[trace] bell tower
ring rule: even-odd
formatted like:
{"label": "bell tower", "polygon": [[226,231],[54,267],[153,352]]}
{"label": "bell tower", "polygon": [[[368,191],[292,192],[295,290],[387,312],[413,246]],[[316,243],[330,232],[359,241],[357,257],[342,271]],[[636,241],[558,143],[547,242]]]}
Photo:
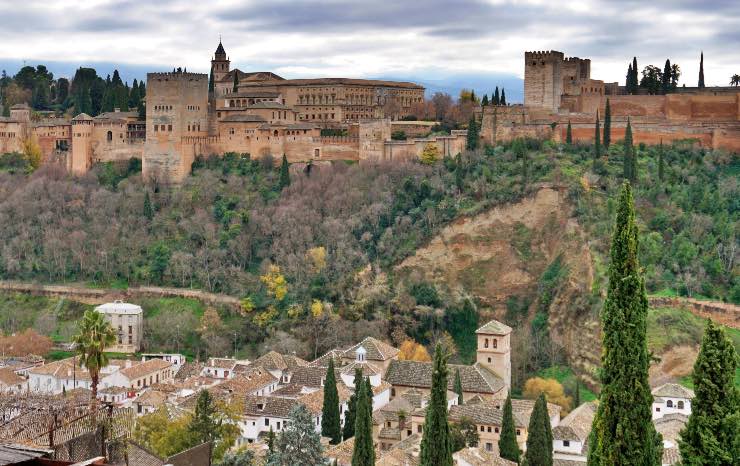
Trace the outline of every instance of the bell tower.
{"label": "bell tower", "polygon": [[[214,57],[211,61],[211,71],[214,80],[214,84],[222,80],[230,71],[230,61],[227,56],[227,55],[220,39],[218,46],[215,52]],[[213,85],[215,89],[217,86]]]}
{"label": "bell tower", "polygon": [[508,390],[511,386],[511,336],[512,328],[496,320],[492,320],[478,329],[476,332],[477,338],[477,347],[476,362],[487,366],[491,369],[503,379]]}

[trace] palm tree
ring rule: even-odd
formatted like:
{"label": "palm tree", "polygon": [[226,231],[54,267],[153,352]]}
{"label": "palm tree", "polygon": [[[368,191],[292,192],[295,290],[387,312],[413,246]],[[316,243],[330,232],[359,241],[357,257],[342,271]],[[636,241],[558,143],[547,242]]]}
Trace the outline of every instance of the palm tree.
{"label": "palm tree", "polygon": [[94,310],[87,310],[79,323],[79,333],[75,335],[73,340],[76,345],[76,350],[80,357],[80,365],[85,367],[89,371],[91,379],[92,397],[91,403],[95,403],[97,399],[97,389],[99,378],[100,370],[108,364],[108,359],[104,351],[106,347],[113,345],[116,341],[116,334],[113,328],[108,321],[106,321],[104,315]]}
{"label": "palm tree", "polygon": [[734,74],[731,78],[730,85],[735,87],[740,86],[740,75],[736,74]]}

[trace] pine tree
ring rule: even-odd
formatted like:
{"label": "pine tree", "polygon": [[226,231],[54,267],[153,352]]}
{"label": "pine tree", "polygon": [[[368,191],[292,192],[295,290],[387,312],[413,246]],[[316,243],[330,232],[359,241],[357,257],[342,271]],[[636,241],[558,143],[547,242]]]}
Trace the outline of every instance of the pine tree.
{"label": "pine tree", "polygon": [[478,124],[475,115],[471,115],[468,125],[466,147],[467,150],[474,151],[478,148],[479,142],[479,133]]}
{"label": "pine tree", "polygon": [[608,150],[611,142],[611,118],[610,101],[608,97],[605,106],[605,110],[603,134],[603,143],[604,147]]}
{"label": "pine tree", "polygon": [[703,55],[703,50],[701,53],[700,63],[700,67],[698,85],[699,88],[704,88],[705,86],[704,73],[704,69],[703,62],[704,64]]}
{"label": "pine tree", "polygon": [[566,144],[570,146],[573,142],[572,135],[572,127],[570,119],[568,122],[566,133]]}
{"label": "pine tree", "polygon": [[206,390],[201,390],[198,395],[196,403],[195,412],[187,429],[197,444],[208,442],[214,440],[218,429],[217,412],[214,400],[211,394]]}
{"label": "pine tree", "polygon": [[501,457],[518,463],[521,453],[517,442],[516,433],[516,429],[514,421],[511,399],[509,394],[504,405],[501,433],[498,444]]}
{"label": "pine tree", "polygon": [[696,394],[691,403],[692,411],[685,429],[680,434],[679,447],[683,466],[695,466],[740,464],[740,391],[733,385],[738,363],[738,355],[732,342],[726,335],[724,329],[708,319],[702,342],[700,352],[695,363],[692,377]]}
{"label": "pine tree", "polygon": [[457,404],[459,405],[463,405],[464,401],[462,384],[459,369],[457,369],[455,373],[454,386],[454,392],[458,395],[458,399]]}
{"label": "pine tree", "polygon": [[496,86],[494,95],[493,100],[493,104],[496,105],[500,105],[500,95],[498,86]]}
{"label": "pine tree", "polygon": [[671,79],[672,71],[671,64],[668,58],[665,63],[663,73],[661,77],[661,89],[663,94],[668,94],[671,90]]}
{"label": "pine tree", "polygon": [[601,159],[601,148],[600,133],[601,135],[600,127],[600,123],[598,110],[597,110],[595,126],[594,149],[594,159]]}
{"label": "pine tree", "polygon": [[341,425],[336,377],[333,358],[330,358],[324,385],[324,392],[321,425],[321,431],[322,435],[331,439],[330,444],[338,444],[341,440]]}
{"label": "pine tree", "polygon": [[354,448],[351,465],[353,466],[374,466],[375,462],[375,454],[372,433],[372,398],[368,396],[369,379],[365,379],[355,390],[358,396],[357,401],[357,410],[355,424],[355,435]]}
{"label": "pine tree", "polygon": [[500,105],[507,105],[506,100],[505,90],[502,86],[501,94]]}
{"label": "pine tree", "polygon": [[528,466],[553,466],[553,439],[550,420],[544,394],[541,393],[535,403],[530,419],[528,430],[528,435],[526,445],[526,452],[522,464]]}
{"label": "pine tree", "polygon": [[144,202],[143,207],[143,214],[146,219],[150,221],[153,219],[154,215],[154,211],[153,209],[148,191],[146,191],[145,194]]}
{"label": "pine tree", "polygon": [[298,404],[291,410],[286,428],[280,433],[274,446],[274,451],[267,458],[267,466],[319,465],[325,464],[320,436],[315,429],[312,416],[304,404]]}
{"label": "pine tree", "polygon": [[485,106],[484,107],[489,105],[489,102],[487,94],[484,94],[484,95],[481,101],[481,106]]}
{"label": "pine tree", "polygon": [[662,182],[664,179],[665,166],[664,163],[664,151],[662,139],[661,138],[660,144],[658,150],[658,180]]}
{"label": "pine tree", "polygon": [[362,372],[360,368],[355,368],[354,383],[355,390],[348,400],[348,408],[345,414],[343,433],[343,439],[346,440],[354,436],[355,423],[356,419],[358,393],[357,389],[362,386],[363,383]]}
{"label": "pine tree", "polygon": [[648,305],[644,282],[638,258],[638,233],[631,187],[626,181],[620,192],[610,254],[611,258],[608,272],[609,286],[601,316],[602,324],[602,361],[600,375],[602,386],[600,400],[589,441],[588,466],[660,466],[662,458],[662,436],[656,432],[652,419],[652,405],[653,399],[648,381],[649,357],[646,334]]}
{"label": "pine tree", "polygon": [[290,179],[289,166],[286,155],[283,154],[282,162],[280,170],[279,186],[281,190],[290,185]]}
{"label": "pine tree", "polygon": [[447,357],[442,348],[441,344],[438,343],[435,348],[430,399],[426,411],[419,461],[420,466],[453,466],[452,447],[447,416],[447,400],[446,396],[448,384],[447,379],[448,374]]}

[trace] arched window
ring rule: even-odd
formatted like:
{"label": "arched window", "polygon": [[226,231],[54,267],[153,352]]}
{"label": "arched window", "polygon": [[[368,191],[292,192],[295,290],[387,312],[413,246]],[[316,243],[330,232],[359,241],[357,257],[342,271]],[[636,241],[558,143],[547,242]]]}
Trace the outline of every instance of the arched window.
{"label": "arched window", "polygon": [[276,138],[278,136],[278,132],[276,129],[273,134]]}
{"label": "arched window", "polygon": [[666,405],[668,408],[672,408],[673,407],[673,403],[672,400],[667,400]]}
{"label": "arched window", "polygon": [[684,402],[681,400],[677,402],[677,408],[680,409],[684,409]]}
{"label": "arched window", "polygon": [[488,348],[489,346],[489,340],[487,337],[484,342],[484,348]]}
{"label": "arched window", "polygon": [[497,339],[493,339],[493,347],[494,349],[497,348]]}
{"label": "arched window", "polygon": [[108,131],[107,134],[107,141],[110,142],[112,141],[112,131]]}

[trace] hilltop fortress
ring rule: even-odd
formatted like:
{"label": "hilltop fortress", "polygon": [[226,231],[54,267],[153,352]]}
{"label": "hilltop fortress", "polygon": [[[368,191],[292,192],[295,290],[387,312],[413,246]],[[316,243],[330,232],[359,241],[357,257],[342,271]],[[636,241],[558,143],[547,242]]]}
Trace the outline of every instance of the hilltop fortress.
{"label": "hilltop fortress", "polygon": [[[290,162],[341,160],[368,162],[416,159],[427,145],[435,145],[441,155],[453,156],[465,148],[466,131],[452,131],[452,135],[394,141],[391,136],[393,121],[411,114],[414,105],[424,102],[424,87],[407,82],[341,78],[286,79],[267,71],[249,72],[233,69],[223,46],[220,42],[211,60],[211,75],[179,71],[147,74],[146,121],[139,121],[136,112],[107,112],[93,118],[82,113],[69,120],[32,121],[30,108],[22,104],[11,107],[10,117],[0,118],[0,152],[23,151],[24,144],[31,139],[38,143],[45,161],[60,161],[75,175],[85,174],[97,162],[123,162],[135,157],[142,160],[143,177],[158,183],[179,183],[189,174],[196,156],[220,155],[226,152],[248,153],[253,157],[271,156],[277,159],[284,154]],[[524,104],[514,105],[491,105],[474,109],[481,121],[481,139],[490,144],[523,137],[563,141],[570,121],[574,141],[591,141],[597,112],[603,116],[607,98],[610,102],[613,140],[623,139],[627,118],[631,118],[635,142],[653,144],[689,139],[709,148],[740,151],[740,90],[731,87],[679,88],[669,95],[628,95],[622,86],[591,78],[591,60],[565,57],[562,52],[525,52]],[[322,135],[322,129],[332,129],[335,136]]]}

